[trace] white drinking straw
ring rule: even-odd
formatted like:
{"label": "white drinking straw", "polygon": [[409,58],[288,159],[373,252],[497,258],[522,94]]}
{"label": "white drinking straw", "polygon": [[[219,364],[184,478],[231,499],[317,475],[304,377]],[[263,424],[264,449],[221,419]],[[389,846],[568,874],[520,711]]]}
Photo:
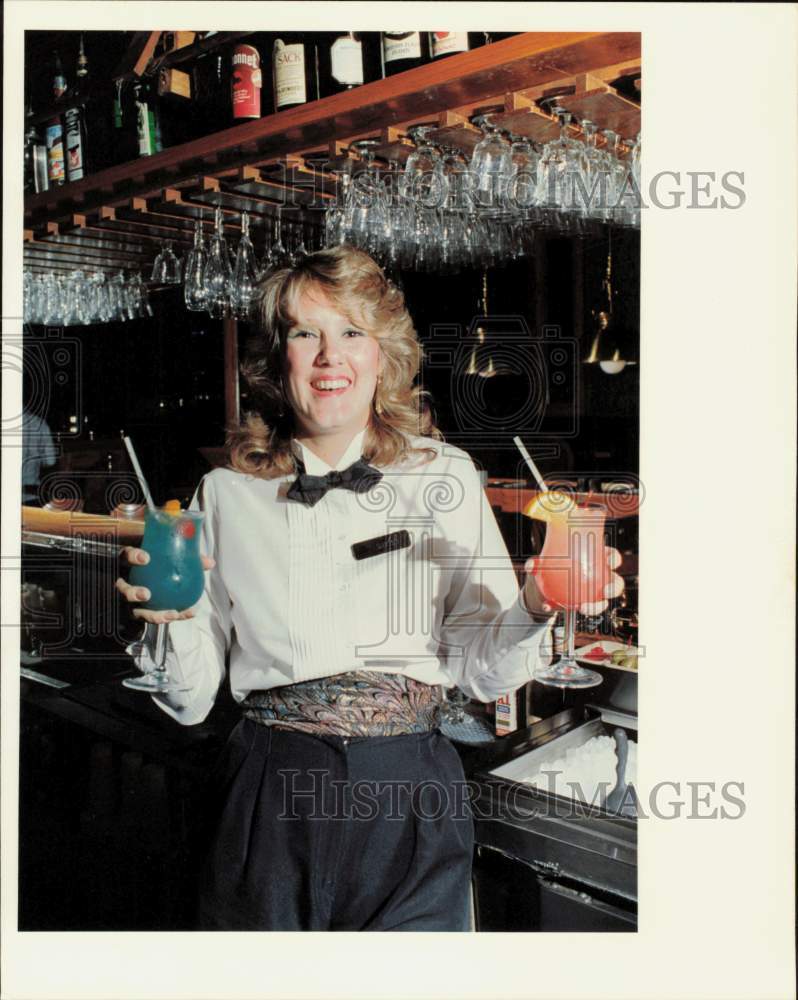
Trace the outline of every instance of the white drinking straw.
{"label": "white drinking straw", "polygon": [[124,435],[123,440],[147,504],[151,512],[155,512],[155,506],[150,493],[148,486],[141,469],[131,439]]}
{"label": "white drinking straw", "polygon": [[547,487],[544,479],[528,452],[520,438],[516,435],[513,439],[521,454],[532,473],[540,488],[541,492],[547,492]]}

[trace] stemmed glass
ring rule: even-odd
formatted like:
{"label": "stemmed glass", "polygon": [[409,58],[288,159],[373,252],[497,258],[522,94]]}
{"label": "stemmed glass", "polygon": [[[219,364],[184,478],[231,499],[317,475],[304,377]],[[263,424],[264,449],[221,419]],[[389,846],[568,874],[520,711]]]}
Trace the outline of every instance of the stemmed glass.
{"label": "stemmed glass", "polygon": [[403,171],[399,176],[398,190],[405,207],[403,223],[407,257],[419,271],[435,271],[440,260],[443,235],[441,213],[448,194],[448,183],[440,151],[429,142],[429,135],[433,130],[430,126],[415,126],[407,131],[416,147],[407,160]]}
{"label": "stemmed glass", "polygon": [[622,203],[626,181],[627,168],[620,158],[621,151],[620,136],[613,130],[608,129],[601,131],[606,143],[605,150],[606,162],[609,173],[609,192],[608,217],[622,225],[624,219],[624,209]]}
{"label": "stemmed glass", "polygon": [[128,311],[131,319],[138,318],[150,318],[154,315],[149,301],[147,289],[142,280],[141,275],[137,273],[130,280],[127,286],[128,306]]}
{"label": "stemmed glass", "polygon": [[576,614],[579,607],[605,601],[604,587],[610,581],[604,538],[606,511],[603,505],[573,502],[565,495],[552,492],[540,494],[530,516],[546,521],[546,535],[542,550],[536,561],[535,580],[545,600],[551,605],[563,610],[565,618],[564,650],[558,662],[534,675],[541,684],[565,688],[585,688],[599,685],[603,679],[600,673],[583,668],[576,662],[574,647]]}
{"label": "stemmed glass", "polygon": [[294,251],[294,257],[295,265],[299,263],[312,252],[306,247],[306,236],[308,242],[312,244],[312,236],[308,227],[300,220],[297,224],[297,242]]}
{"label": "stemmed glass", "polygon": [[440,269],[446,273],[457,273],[462,266],[469,264],[468,217],[474,206],[473,195],[471,190],[469,164],[461,150],[451,146],[441,146],[441,170],[445,181],[446,193],[440,213]]}
{"label": "stemmed glass", "polygon": [[620,220],[622,224],[638,228],[640,224],[641,196],[640,191],[641,177],[640,170],[641,148],[640,133],[638,133],[634,141],[628,148],[628,155],[624,164],[625,174],[619,200]]}
{"label": "stemmed glass", "polygon": [[415,126],[407,130],[416,147],[407,159],[399,184],[399,194],[409,202],[427,208],[440,208],[446,196],[446,181],[443,173],[440,154],[429,141],[429,135],[434,129],[430,126]]}
{"label": "stemmed glass", "polygon": [[442,721],[452,725],[457,725],[465,722],[465,708],[471,699],[458,687],[455,686],[444,690],[444,701],[442,707]]}
{"label": "stemmed glass", "polygon": [[325,212],[325,246],[330,248],[344,243],[346,239],[345,230],[345,205],[347,204],[349,188],[351,183],[351,173],[342,171],[339,175],[339,183],[335,197]]}
{"label": "stemmed glass", "polygon": [[473,123],[483,131],[483,137],[474,148],[471,161],[471,169],[475,177],[475,192],[477,203],[481,209],[495,215],[501,213],[505,208],[505,192],[513,169],[511,145],[491,121],[490,116],[484,115],[473,118]]}
{"label": "stemmed glass", "polygon": [[211,317],[218,318],[227,314],[229,310],[232,273],[229,252],[223,231],[222,210],[218,206],[215,210],[214,234],[211,239],[210,248],[205,269],[204,280],[206,309]]}
{"label": "stemmed glass", "polygon": [[181,283],[181,262],[172,249],[173,242],[169,239],[163,245],[154,262],[151,278],[151,282],[164,285]]}
{"label": "stemmed glass", "polygon": [[586,151],[584,143],[569,137],[568,130],[572,115],[554,102],[548,109],[560,118],[560,136],[546,144],[543,149],[539,167],[537,200],[538,204],[549,210],[549,221],[558,229],[567,229],[579,228],[574,224],[581,214],[583,207],[578,196],[578,179],[584,184],[586,163],[585,156]]}
{"label": "stemmed glass", "polygon": [[[149,589],[150,599],[140,606],[153,611],[184,611],[196,604],[204,591],[204,572],[199,549],[203,513],[191,511],[171,511],[168,504],[163,510],[148,508],[145,513],[145,526],[142,548],[151,556],[147,565],[135,565],[130,572],[130,585]],[[169,678],[165,662],[168,644],[168,623],[159,625],[155,659],[155,670],[142,676],[124,679],[122,683],[126,687],[151,693],[186,690],[188,686]]]}
{"label": "stemmed glass", "polygon": [[510,216],[509,224],[510,236],[510,253],[513,258],[520,258],[532,252],[534,247],[535,227],[531,224],[537,220],[536,200],[537,196],[537,176],[540,157],[532,141],[526,137],[510,135],[511,173],[504,194],[505,207]]}
{"label": "stemmed glass", "polygon": [[201,220],[197,219],[195,223],[193,247],[187,255],[184,279],[184,300],[188,311],[203,311],[206,305],[205,272],[207,257],[204,245],[202,226]]}
{"label": "stemmed glass", "polygon": [[588,196],[588,200],[585,205],[585,212],[589,218],[605,221],[611,218],[612,213],[609,207],[611,168],[606,152],[598,147],[597,138],[598,126],[590,120],[585,119],[580,122],[584,138],[584,174],[585,190]]}
{"label": "stemmed glass", "polygon": [[291,262],[290,254],[282,242],[282,225],[281,210],[278,206],[273,224],[273,242],[268,252],[268,257],[271,268],[278,269],[290,266]]}
{"label": "stemmed glass", "polygon": [[255,253],[249,234],[249,215],[245,211],[242,215],[242,229],[230,286],[230,305],[233,316],[240,319],[247,319],[253,304],[258,272]]}
{"label": "stemmed glass", "polygon": [[354,173],[348,192],[348,201],[345,207],[345,222],[348,238],[357,246],[361,247],[373,256],[378,257],[384,249],[387,226],[387,212],[385,191],[375,163],[375,148],[378,144],[377,140],[366,140],[354,142],[350,148],[360,156],[365,169]]}

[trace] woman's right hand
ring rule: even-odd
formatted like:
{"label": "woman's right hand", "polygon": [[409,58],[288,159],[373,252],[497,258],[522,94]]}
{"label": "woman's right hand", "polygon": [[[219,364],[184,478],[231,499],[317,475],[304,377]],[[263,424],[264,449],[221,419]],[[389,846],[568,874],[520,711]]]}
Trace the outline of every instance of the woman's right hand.
{"label": "woman's right hand", "polygon": [[[173,610],[161,611],[154,611],[134,607],[131,613],[134,617],[148,623],[161,624],[178,620],[194,618],[194,612],[193,608],[178,612]],[[132,585],[121,577],[116,580],[116,588],[130,605],[134,605],[138,602],[146,602],[150,596],[149,590],[145,587]],[[129,566],[146,565],[149,561],[149,554],[143,549],[128,546],[122,549],[122,558]],[[215,566],[215,559],[203,555],[201,558],[204,570],[208,571]]]}

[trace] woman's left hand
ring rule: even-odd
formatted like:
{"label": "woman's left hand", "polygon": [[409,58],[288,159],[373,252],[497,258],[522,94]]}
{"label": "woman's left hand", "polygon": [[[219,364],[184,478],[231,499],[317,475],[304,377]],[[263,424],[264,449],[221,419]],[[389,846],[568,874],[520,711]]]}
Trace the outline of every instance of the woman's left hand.
{"label": "woman's left hand", "polygon": [[[605,587],[605,594],[606,600],[600,602],[584,604],[579,607],[579,612],[586,616],[597,616],[603,613],[608,607],[609,599],[617,598],[622,594],[625,586],[623,578],[615,571],[620,565],[623,559],[620,553],[616,548],[606,547],[607,564],[610,571],[608,581]],[[529,611],[543,614],[554,613],[557,609],[545,601],[534,576],[538,560],[534,557],[525,562],[525,570],[527,575],[523,590],[525,604]]]}

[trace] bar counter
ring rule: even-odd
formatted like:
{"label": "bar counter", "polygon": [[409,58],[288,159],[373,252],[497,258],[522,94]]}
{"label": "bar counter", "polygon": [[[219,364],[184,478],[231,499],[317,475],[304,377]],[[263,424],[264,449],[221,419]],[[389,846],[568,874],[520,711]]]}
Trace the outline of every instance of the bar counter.
{"label": "bar counter", "polygon": [[111,659],[33,661],[27,656],[21,681],[20,785],[20,930],[190,930],[193,918],[193,895],[207,804],[204,797],[210,772],[227,736],[240,715],[229,694],[222,693],[208,719],[198,726],[180,727],[153,704],[149,696],[124,689],[120,680],[134,672],[129,660]]}

